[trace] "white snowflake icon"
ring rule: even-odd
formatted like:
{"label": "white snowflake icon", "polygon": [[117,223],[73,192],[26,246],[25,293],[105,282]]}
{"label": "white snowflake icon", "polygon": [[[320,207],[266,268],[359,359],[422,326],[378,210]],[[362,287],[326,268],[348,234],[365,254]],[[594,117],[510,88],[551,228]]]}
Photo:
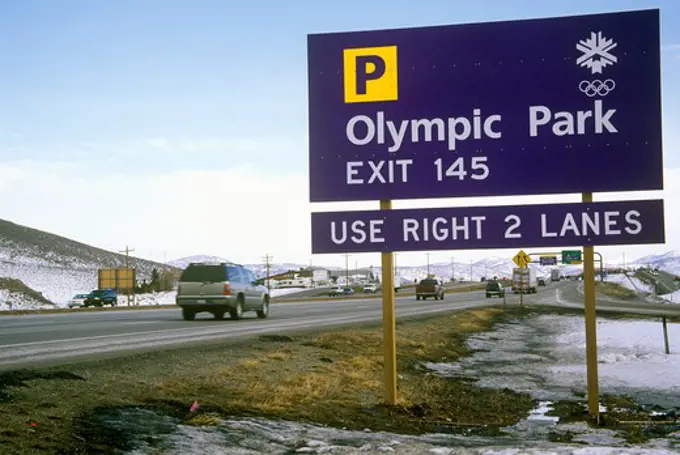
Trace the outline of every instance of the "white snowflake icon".
{"label": "white snowflake icon", "polygon": [[591,32],[590,38],[584,40],[580,40],[576,47],[582,54],[577,60],[577,64],[581,66],[590,68],[592,74],[601,73],[605,66],[612,65],[619,60],[611,52],[618,44],[611,39],[605,38],[601,32]]}

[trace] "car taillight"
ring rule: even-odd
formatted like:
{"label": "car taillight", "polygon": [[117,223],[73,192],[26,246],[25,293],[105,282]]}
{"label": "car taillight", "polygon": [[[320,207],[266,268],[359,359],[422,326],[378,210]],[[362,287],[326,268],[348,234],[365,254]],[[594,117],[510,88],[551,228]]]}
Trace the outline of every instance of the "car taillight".
{"label": "car taillight", "polygon": [[227,296],[230,295],[231,295],[231,291],[230,286],[229,284],[225,284],[223,288],[223,295]]}

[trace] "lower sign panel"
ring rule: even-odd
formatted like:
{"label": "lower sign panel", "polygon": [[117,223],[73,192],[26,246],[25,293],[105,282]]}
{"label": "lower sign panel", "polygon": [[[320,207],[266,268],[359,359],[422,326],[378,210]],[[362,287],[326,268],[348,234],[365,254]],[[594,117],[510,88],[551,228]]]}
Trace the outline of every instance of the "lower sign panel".
{"label": "lower sign panel", "polygon": [[405,209],[384,211],[322,212],[312,213],[312,254],[397,251],[416,251],[542,247],[563,247],[567,246],[657,244],[665,243],[664,214],[664,201],[652,200],[485,207],[471,207],[424,209]]}

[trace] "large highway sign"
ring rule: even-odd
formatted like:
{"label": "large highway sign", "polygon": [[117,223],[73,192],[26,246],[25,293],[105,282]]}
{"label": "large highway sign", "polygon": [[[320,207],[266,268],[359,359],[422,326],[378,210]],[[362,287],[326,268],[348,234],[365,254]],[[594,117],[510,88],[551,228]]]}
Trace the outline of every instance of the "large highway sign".
{"label": "large highway sign", "polygon": [[314,202],[649,190],[663,189],[662,166],[659,10],[647,10],[542,19],[308,35],[309,148],[310,200]]}

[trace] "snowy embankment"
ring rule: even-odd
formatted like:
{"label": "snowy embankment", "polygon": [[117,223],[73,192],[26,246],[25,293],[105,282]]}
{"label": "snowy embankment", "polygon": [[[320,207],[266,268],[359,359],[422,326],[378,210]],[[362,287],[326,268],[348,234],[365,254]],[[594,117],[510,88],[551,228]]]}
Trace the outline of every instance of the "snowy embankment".
{"label": "snowy embankment", "polygon": [[618,284],[628,289],[635,291],[639,293],[643,293],[647,294],[652,292],[652,286],[645,283],[639,279],[631,275],[619,274],[610,274],[605,277],[605,281],[613,283]]}
{"label": "snowy embankment", "polygon": [[[136,295],[134,298],[134,305],[139,306],[171,305],[175,304],[176,291],[170,291],[168,292],[162,292]],[[300,292],[307,289],[301,288],[287,288],[285,289],[272,289],[271,292],[272,297]],[[127,306],[127,298],[124,294],[119,297],[119,306]]]}
{"label": "snowy embankment", "polygon": [[55,306],[46,304],[24,293],[11,291],[6,289],[0,289],[0,311],[23,310],[34,310],[50,308],[51,310]]}
{"label": "snowy embankment", "polygon": [[[33,299],[29,296],[4,290],[0,290],[0,311],[17,310],[28,310],[53,309],[55,306],[46,304]],[[168,292],[162,292],[143,294],[139,294],[131,297],[131,304],[128,306],[127,296],[123,294],[118,296],[118,307],[135,306],[144,306],[175,305],[176,290]],[[301,288],[287,288],[285,289],[271,289],[272,298],[284,295],[298,293],[307,289]],[[68,299],[65,301],[59,302],[56,306],[57,308],[66,308]]]}
{"label": "snowy embankment", "polygon": [[[632,275],[616,274],[606,276],[605,281],[619,284],[627,288],[642,294],[652,294],[653,290],[653,286],[644,282]],[[656,299],[664,301],[668,303],[673,303],[680,304],[680,290],[670,293],[656,295]]]}
{"label": "snowy embankment", "polygon": [[97,287],[97,267],[89,267],[63,266],[41,262],[37,260],[33,261],[29,258],[22,258],[19,263],[0,260],[0,277],[10,277],[20,280],[29,287],[41,293],[47,299],[60,306],[65,306],[69,300],[76,294],[89,292]]}

